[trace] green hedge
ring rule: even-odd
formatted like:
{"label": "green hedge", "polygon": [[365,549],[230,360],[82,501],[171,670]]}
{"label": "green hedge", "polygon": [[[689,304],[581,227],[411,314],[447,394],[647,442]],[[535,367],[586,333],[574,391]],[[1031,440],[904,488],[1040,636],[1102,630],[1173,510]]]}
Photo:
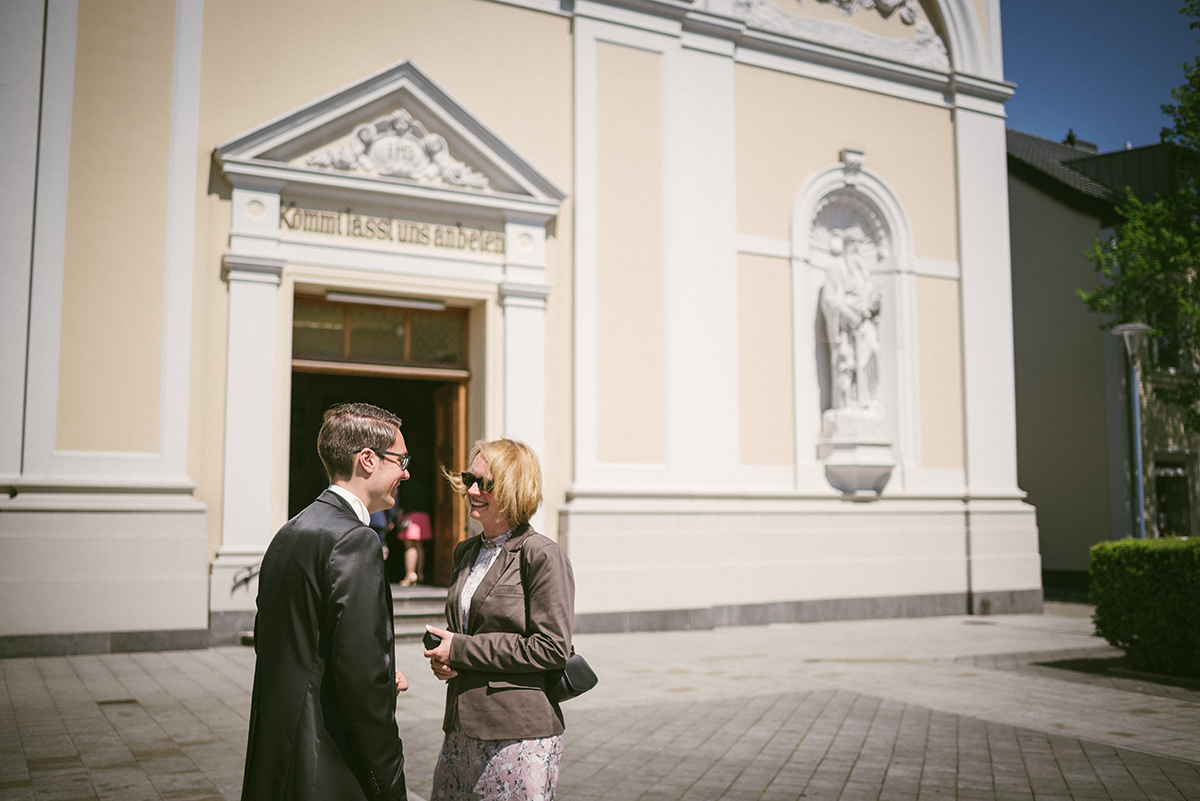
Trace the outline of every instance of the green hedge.
{"label": "green hedge", "polygon": [[1094,618],[1097,633],[1113,645],[1124,650],[1130,666],[1143,671],[1200,678],[1200,538],[1186,539],[1129,539],[1099,543],[1091,548],[1091,598],[1096,607]]}

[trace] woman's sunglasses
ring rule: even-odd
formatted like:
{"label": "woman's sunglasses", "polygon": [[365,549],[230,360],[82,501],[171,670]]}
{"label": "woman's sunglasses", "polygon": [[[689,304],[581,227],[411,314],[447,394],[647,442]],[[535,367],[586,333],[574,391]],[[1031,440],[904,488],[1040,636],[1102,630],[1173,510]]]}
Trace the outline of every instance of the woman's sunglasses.
{"label": "woman's sunglasses", "polygon": [[465,490],[469,490],[472,485],[478,485],[480,491],[489,493],[493,491],[494,485],[494,480],[477,476],[470,472],[462,472],[460,475]]}

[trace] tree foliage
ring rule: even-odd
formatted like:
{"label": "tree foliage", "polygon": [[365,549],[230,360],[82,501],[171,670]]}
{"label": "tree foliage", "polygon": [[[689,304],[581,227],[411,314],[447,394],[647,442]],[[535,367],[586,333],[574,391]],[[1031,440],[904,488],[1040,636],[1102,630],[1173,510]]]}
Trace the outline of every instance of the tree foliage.
{"label": "tree foliage", "polygon": [[[1109,242],[1095,241],[1088,256],[1103,279],[1095,291],[1078,293],[1092,310],[1110,315],[1108,326],[1135,321],[1149,324],[1160,347],[1176,349],[1182,369],[1173,381],[1155,385],[1155,395],[1164,401],[1186,407],[1186,428],[1200,433],[1200,371],[1192,369],[1200,353],[1200,186],[1194,159],[1180,159],[1180,189],[1164,197],[1138,199],[1129,191],[1118,211],[1123,219],[1114,228],[1115,235]],[[1192,63],[1183,65],[1185,83],[1171,91],[1175,103],[1161,107],[1174,123],[1161,131],[1162,142],[1200,152],[1200,56]],[[1181,13],[1192,18],[1190,28],[1200,28],[1200,0],[1186,0]]]}

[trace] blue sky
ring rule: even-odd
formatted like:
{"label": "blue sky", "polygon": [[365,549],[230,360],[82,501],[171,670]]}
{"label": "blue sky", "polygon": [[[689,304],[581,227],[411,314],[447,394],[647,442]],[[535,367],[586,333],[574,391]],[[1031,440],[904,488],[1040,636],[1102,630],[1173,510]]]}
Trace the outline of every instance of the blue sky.
{"label": "blue sky", "polygon": [[1079,138],[1097,143],[1102,153],[1121,148],[1128,141],[1137,146],[1156,143],[1167,120],[1159,106],[1171,101],[1170,90],[1183,82],[1182,63],[1200,55],[1200,30],[1188,29],[1189,18],[1179,15],[1180,0],[1001,0],[1002,29],[1006,80],[1019,84],[1014,97],[1006,104],[1010,127],[1060,141],[1071,127]]}

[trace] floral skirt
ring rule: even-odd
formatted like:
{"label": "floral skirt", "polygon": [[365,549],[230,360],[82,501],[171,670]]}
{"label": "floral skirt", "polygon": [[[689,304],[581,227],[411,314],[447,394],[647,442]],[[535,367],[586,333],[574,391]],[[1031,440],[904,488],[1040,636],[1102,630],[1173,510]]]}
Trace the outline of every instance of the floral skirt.
{"label": "floral skirt", "polygon": [[563,756],[563,735],[542,738],[519,740],[480,740],[467,737],[456,724],[453,731],[446,735],[433,777],[432,801],[553,801]]}

